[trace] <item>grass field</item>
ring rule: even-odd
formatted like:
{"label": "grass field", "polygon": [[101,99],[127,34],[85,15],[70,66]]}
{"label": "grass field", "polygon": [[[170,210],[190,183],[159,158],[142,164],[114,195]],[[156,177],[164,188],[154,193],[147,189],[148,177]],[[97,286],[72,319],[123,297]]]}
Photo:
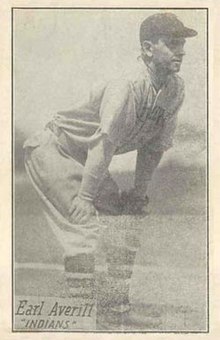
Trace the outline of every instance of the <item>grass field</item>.
{"label": "grass field", "polygon": [[[103,216],[102,221],[110,227],[104,237],[106,243],[116,242],[120,243],[126,235],[139,235],[140,245],[136,259],[131,283],[130,298],[134,308],[146,319],[141,330],[176,331],[205,331],[207,327],[206,315],[207,311],[207,269],[206,265],[207,257],[206,192],[206,174],[204,163],[201,159],[184,158],[178,159],[178,154],[174,151],[163,161],[156,172],[149,190],[150,201],[149,214],[143,218],[128,216]],[[14,230],[15,252],[15,296],[50,297],[66,297],[62,266],[62,250],[43,217],[38,197],[23,171],[19,171],[16,176],[15,187],[15,226]],[[114,162],[112,169],[115,178],[122,189],[132,187],[132,168],[128,171],[123,171],[123,160]],[[126,330],[135,330],[140,329],[134,323],[122,328]],[[159,316],[156,328],[151,325],[150,318]]]}

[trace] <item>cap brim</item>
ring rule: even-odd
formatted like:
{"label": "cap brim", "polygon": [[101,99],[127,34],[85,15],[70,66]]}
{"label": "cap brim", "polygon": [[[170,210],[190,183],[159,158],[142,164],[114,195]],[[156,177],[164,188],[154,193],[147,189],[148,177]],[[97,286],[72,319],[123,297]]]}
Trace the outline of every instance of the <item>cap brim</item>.
{"label": "cap brim", "polygon": [[184,27],[183,31],[180,33],[180,36],[184,38],[191,37],[193,37],[197,35],[198,34],[197,31],[193,30],[195,29],[189,29],[191,28]]}

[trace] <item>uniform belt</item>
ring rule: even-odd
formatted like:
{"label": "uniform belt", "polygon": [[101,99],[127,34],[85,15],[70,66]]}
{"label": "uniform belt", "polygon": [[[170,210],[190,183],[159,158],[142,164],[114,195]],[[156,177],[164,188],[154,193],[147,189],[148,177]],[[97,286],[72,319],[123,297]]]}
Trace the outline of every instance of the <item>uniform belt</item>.
{"label": "uniform belt", "polygon": [[[65,153],[69,156],[72,157],[81,163],[82,161],[77,158],[76,159],[76,155],[81,154],[81,155],[84,154],[84,150],[80,149],[77,145],[73,144],[70,145],[70,142],[68,142],[68,139],[62,128],[58,127],[54,121],[51,121],[44,127],[47,128],[57,137],[57,144],[59,144],[59,148]],[[74,156],[73,154],[73,150],[78,150],[74,152],[76,153],[75,154]],[[85,154],[85,158],[86,160],[86,156]]]}
{"label": "uniform belt", "polygon": [[64,152],[71,156],[71,154],[69,148],[68,142],[65,134],[62,129],[63,128],[58,127],[53,121],[50,121],[45,127],[49,129],[57,138],[57,141],[60,146],[63,150]]}
{"label": "uniform belt", "polygon": [[55,136],[59,138],[60,137],[62,133],[62,129],[56,125],[53,121],[50,121],[50,123],[49,121],[45,127],[50,129],[55,135]]}

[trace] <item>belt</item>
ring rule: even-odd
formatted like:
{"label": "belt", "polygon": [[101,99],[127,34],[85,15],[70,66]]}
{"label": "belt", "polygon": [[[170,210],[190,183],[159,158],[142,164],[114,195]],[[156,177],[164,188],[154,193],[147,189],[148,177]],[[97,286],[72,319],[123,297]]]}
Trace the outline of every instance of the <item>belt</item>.
{"label": "belt", "polygon": [[47,123],[45,127],[45,128],[49,128],[55,135],[55,136],[59,138],[61,135],[63,131],[62,130],[62,129],[55,124],[54,121],[51,121]]}
{"label": "belt", "polygon": [[84,160],[83,163],[81,159],[78,159],[77,155],[84,155],[85,160],[86,160],[87,155],[85,152],[85,150],[83,150],[77,145],[72,143],[71,146],[69,141],[68,140],[67,137],[63,130],[63,129],[56,125],[56,123],[52,120],[44,127],[47,128],[57,137],[57,143],[59,147],[64,153],[78,161],[79,163],[84,164],[85,161]]}
{"label": "belt", "polygon": [[54,121],[50,121],[50,122],[46,124],[45,128],[48,128],[57,138],[57,143],[58,143],[60,148],[66,153],[70,156],[71,156],[71,152],[70,151],[68,142],[65,134],[61,128],[54,123]]}

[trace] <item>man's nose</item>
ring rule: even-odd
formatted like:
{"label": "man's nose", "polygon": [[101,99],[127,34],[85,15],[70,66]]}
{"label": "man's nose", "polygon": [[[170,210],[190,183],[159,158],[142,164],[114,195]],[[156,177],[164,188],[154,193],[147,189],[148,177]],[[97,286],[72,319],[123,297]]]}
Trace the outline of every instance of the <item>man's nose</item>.
{"label": "man's nose", "polygon": [[183,48],[181,47],[180,47],[176,49],[175,54],[175,55],[179,57],[183,57],[185,54],[185,52]]}

